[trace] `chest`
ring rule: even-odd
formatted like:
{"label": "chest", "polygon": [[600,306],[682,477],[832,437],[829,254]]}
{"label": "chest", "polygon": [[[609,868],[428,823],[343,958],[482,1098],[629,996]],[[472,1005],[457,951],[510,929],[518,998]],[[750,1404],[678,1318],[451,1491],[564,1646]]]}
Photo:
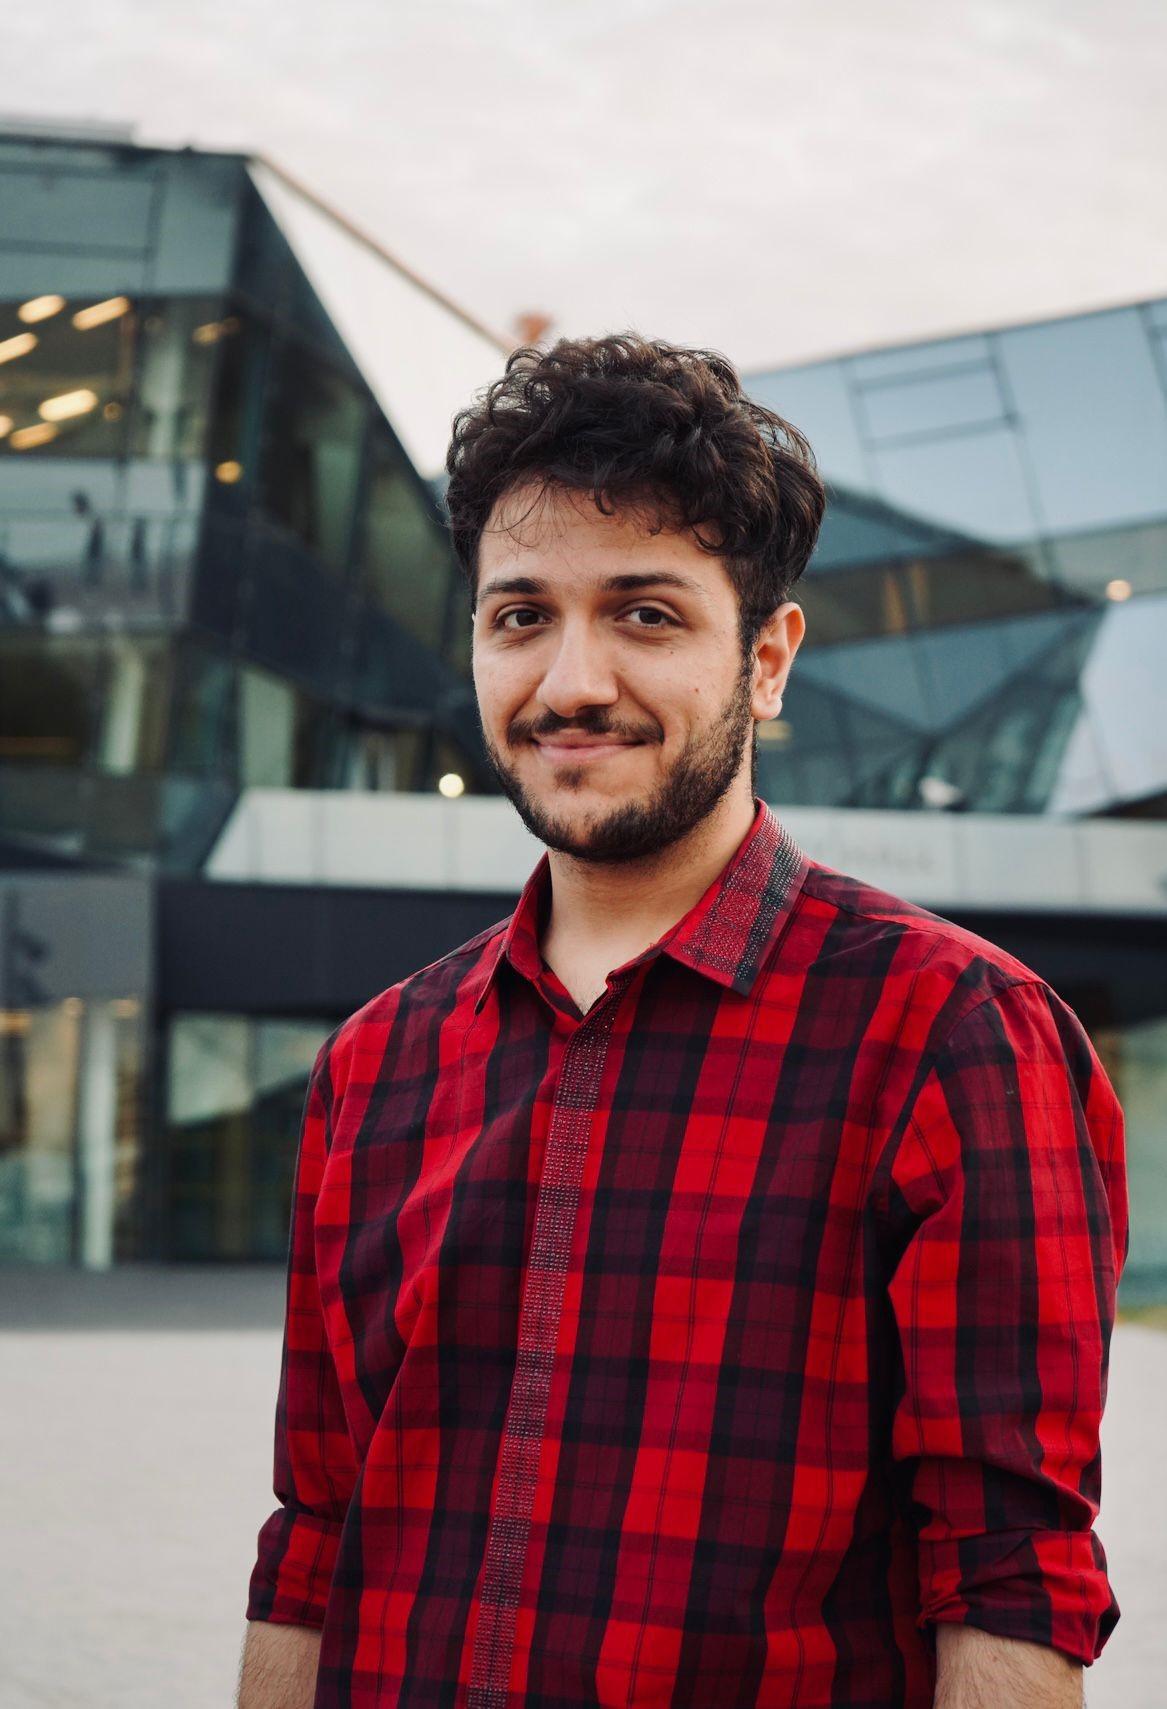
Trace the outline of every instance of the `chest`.
{"label": "chest", "polygon": [[695,1288],[714,1324],[732,1317],[779,1359],[785,1327],[800,1320],[791,1300],[819,1292],[844,1301],[863,1281],[857,1241],[882,1136],[876,1108],[881,1059],[834,1009],[830,1027],[814,1026],[778,992],[744,998],[676,969],[674,979],[644,980],[606,994],[581,1021],[549,1014],[528,990],[507,989],[498,1004],[391,1039],[378,1084],[362,1103],[341,1106],[321,1197],[318,1244],[322,1296],[337,1338],[374,1337],[385,1376],[410,1348],[474,1341],[489,1324],[505,1346],[515,1330],[531,1263],[553,1267],[572,1311],[586,1309],[593,1324],[625,1325],[632,1297],[648,1355],[656,1322],[687,1315]]}

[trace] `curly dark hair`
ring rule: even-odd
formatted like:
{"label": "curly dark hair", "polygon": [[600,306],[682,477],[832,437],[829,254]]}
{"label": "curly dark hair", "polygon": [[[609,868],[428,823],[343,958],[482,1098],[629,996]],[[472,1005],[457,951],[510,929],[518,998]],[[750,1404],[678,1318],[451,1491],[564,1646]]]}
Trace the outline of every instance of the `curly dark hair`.
{"label": "curly dark hair", "polygon": [[748,654],[765,622],[787,598],[814,551],[826,497],[810,445],[796,427],[744,395],[735,366],[718,351],[683,347],[628,331],[592,338],[560,339],[547,350],[527,344],[511,352],[503,374],[454,417],[446,462],[448,529],[475,605],[478,548],[494,506],[509,490],[535,481],[540,494],[553,485],[590,493],[602,514],[624,507],[648,516],[652,528],[690,529],[701,548],[724,559],[739,601],[739,631],[743,652]]}

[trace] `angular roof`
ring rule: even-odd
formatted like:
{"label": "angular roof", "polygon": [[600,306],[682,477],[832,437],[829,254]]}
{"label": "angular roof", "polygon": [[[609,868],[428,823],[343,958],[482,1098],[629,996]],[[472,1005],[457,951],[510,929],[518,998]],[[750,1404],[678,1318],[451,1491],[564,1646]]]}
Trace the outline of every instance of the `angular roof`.
{"label": "angular roof", "polygon": [[418,472],[431,481],[442,473],[454,414],[501,373],[506,357],[517,343],[491,330],[413,272],[376,241],[272,162],[256,157],[247,164],[251,178]]}

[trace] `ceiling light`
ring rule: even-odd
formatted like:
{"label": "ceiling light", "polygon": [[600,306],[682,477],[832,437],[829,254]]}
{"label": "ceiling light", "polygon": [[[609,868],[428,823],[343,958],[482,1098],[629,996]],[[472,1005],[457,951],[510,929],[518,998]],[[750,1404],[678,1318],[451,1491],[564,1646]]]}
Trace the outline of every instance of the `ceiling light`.
{"label": "ceiling light", "polygon": [[439,778],[437,788],[444,797],[453,799],[463,795],[465,788],[465,782],[459,774],[453,773],[446,773]]}
{"label": "ceiling light", "polygon": [[1133,590],[1130,582],[1123,578],[1116,578],[1107,583],[1105,591],[1107,598],[1113,601],[1123,601],[1130,598]]}
{"label": "ceiling light", "polygon": [[0,342],[0,363],[10,361],[30,352],[37,346],[38,340],[35,334],[27,332],[18,334]]}
{"label": "ceiling light", "polygon": [[236,484],[241,478],[243,472],[241,464],[235,460],[226,460],[217,464],[214,471],[216,479],[225,484]]}
{"label": "ceiling light", "polygon": [[80,330],[87,330],[119,318],[129,311],[131,304],[126,296],[117,296],[89,306],[75,313],[72,318],[73,325]]}
{"label": "ceiling light", "polygon": [[36,297],[22,304],[17,310],[18,318],[26,324],[33,324],[49,318],[58,313],[66,306],[66,299],[60,295],[50,294]]}
{"label": "ceiling light", "polygon": [[231,316],[219,321],[205,323],[194,328],[192,334],[192,341],[200,345],[211,345],[239,330],[240,322],[237,317]]}
{"label": "ceiling light", "polygon": [[928,774],[921,777],[918,781],[918,793],[928,807],[939,809],[949,808],[963,799],[963,792],[960,788],[941,776]]}
{"label": "ceiling light", "polygon": [[64,420],[85,414],[94,409],[99,401],[97,395],[90,389],[80,389],[48,398],[40,404],[38,412],[45,421],[57,421]]}
{"label": "ceiling light", "polygon": [[15,449],[20,450],[31,449],[49,442],[57,436],[58,429],[52,424],[45,422],[16,430],[10,435],[9,443]]}

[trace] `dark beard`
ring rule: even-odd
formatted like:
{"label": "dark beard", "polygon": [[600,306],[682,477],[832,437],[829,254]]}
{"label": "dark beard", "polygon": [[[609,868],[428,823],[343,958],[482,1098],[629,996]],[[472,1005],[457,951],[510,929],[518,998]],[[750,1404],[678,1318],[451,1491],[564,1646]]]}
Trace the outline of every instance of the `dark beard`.
{"label": "dark beard", "polygon": [[[528,830],[547,847],[587,862],[616,863],[650,856],[680,840],[707,817],[727,793],[742,764],[744,746],[753,722],[751,707],[752,658],[745,661],[729,699],[704,736],[693,736],[648,802],[626,802],[578,838],[560,820],[548,814],[527,795],[515,771],[506,764],[483,730],[484,747],[494,774]],[[572,728],[600,735],[606,726],[584,718],[573,721]],[[584,779],[587,770],[581,767],[566,774],[567,788]]]}

